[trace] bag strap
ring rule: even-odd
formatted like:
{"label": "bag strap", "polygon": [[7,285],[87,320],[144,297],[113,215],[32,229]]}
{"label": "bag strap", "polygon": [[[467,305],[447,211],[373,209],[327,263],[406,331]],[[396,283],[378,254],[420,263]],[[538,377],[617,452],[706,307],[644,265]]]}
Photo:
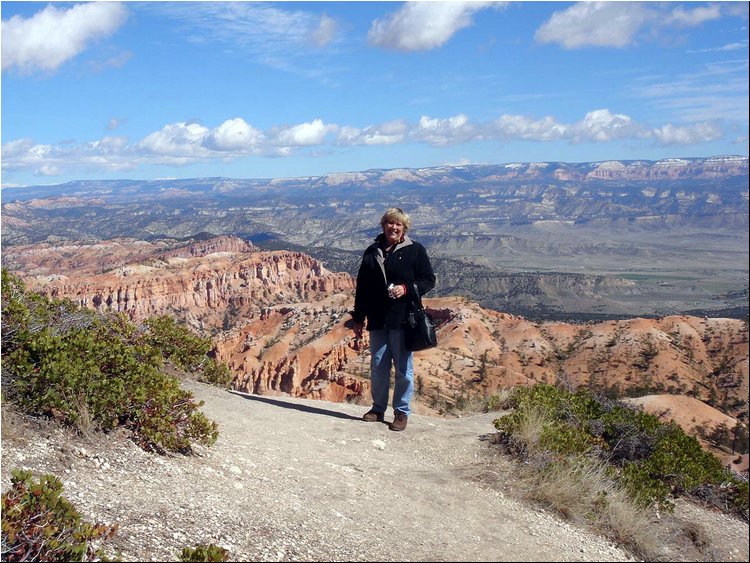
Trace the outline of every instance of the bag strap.
{"label": "bag strap", "polygon": [[414,298],[413,300],[416,305],[418,305],[418,310],[420,310],[424,308],[422,303],[421,296],[418,289],[416,282],[412,282],[412,287],[414,291]]}

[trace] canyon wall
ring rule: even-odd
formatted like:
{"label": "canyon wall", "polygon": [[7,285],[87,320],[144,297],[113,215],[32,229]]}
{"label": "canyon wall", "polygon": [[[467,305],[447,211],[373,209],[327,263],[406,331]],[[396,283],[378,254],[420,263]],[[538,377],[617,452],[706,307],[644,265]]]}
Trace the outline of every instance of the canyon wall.
{"label": "canyon wall", "polygon": [[[232,369],[235,389],[260,394],[281,394],[338,401],[369,401],[369,352],[366,334],[362,341],[354,339],[349,312],[353,305],[354,281],[349,274],[328,272],[319,262],[302,253],[282,251],[262,252],[238,237],[218,237],[210,240],[149,242],[128,240],[81,244],[17,246],[3,252],[3,265],[21,275],[29,287],[53,297],[64,297],[96,310],[123,312],[136,322],[153,315],[173,315],[214,340],[214,354]],[[425,304],[437,323],[440,347],[415,354],[417,401],[426,412],[452,412],[508,387],[538,383],[561,383],[574,387],[584,385],[619,396],[666,393],[697,398],[736,419],[747,422],[748,372],[748,323],[739,320],[675,315],[652,319],[639,318],[583,324],[530,321],[521,316],[485,309],[463,297],[426,298]]]}

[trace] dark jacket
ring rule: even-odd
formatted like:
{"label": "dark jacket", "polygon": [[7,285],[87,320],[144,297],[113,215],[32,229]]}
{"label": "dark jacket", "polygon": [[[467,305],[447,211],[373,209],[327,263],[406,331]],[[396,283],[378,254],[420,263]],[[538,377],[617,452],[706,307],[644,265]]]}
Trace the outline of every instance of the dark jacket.
{"label": "dark jacket", "polygon": [[[358,273],[354,310],[351,314],[356,322],[363,322],[367,317],[367,330],[388,328],[393,329],[401,328],[415,297],[413,283],[416,282],[420,296],[431,290],[435,284],[435,278],[430,261],[424,246],[406,236],[388,256],[384,255],[382,244],[384,237],[381,232],[372,245],[365,250]],[[407,294],[396,300],[389,298],[387,288],[390,283],[396,285],[405,284]]]}

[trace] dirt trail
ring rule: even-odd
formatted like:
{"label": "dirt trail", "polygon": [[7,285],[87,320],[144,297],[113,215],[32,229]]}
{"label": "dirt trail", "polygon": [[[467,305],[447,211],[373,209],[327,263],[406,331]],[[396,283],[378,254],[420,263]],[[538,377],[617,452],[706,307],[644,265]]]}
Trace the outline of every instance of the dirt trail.
{"label": "dirt trail", "polygon": [[386,424],[361,422],[366,407],[299,399],[246,396],[187,381],[184,385],[204,402],[203,413],[220,424],[220,438],[212,448],[200,448],[198,456],[161,457],[144,453],[122,436],[83,444],[62,440],[58,429],[28,439],[26,445],[3,444],[3,489],[7,489],[9,469],[21,466],[57,474],[64,482],[66,495],[88,519],[120,524],[114,543],[126,561],[175,560],[183,546],[214,542],[228,549],[233,560],[268,561],[626,561],[635,559],[610,542],[502,493],[501,487],[490,485],[500,479],[492,448],[480,438],[492,431],[493,413],[458,419],[443,419],[413,415],[405,432],[391,432]]}

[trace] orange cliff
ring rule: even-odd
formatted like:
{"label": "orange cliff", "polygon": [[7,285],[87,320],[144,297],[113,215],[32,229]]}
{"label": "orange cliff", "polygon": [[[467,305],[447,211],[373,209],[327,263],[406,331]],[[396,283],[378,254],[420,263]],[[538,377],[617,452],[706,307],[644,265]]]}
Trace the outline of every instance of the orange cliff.
{"label": "orange cliff", "polygon": [[[353,291],[354,282],[349,274],[329,272],[316,260],[302,253],[285,251],[261,252],[254,249],[251,244],[236,237],[220,237],[176,248],[166,248],[161,244],[152,244],[141,241],[120,241],[90,245],[66,245],[62,247],[14,247],[5,261],[17,267],[28,286],[53,298],[67,298],[83,306],[103,311],[123,312],[136,322],[161,313],[175,315],[200,331],[214,332],[220,327],[239,320],[246,314],[261,307],[274,304],[313,300],[332,293]],[[225,319],[230,310],[234,319]],[[107,257],[105,265],[101,265],[101,257]]]}
{"label": "orange cliff", "polygon": [[[337,401],[366,400],[369,395],[369,353],[366,341],[354,341],[348,313],[353,304],[354,281],[348,274],[328,272],[321,263],[299,252],[262,252],[235,236],[188,243],[121,240],[87,244],[43,245],[3,248],[3,266],[22,274],[29,286],[56,297],[67,297],[89,307],[124,312],[137,321],[152,315],[169,314],[212,336],[217,358],[231,366],[236,389],[265,394],[284,394]],[[485,397],[504,388],[541,382],[589,386],[622,395],[663,393],[692,396],[716,407],[728,415],[747,423],[748,372],[748,330],[746,322],[730,319],[709,319],[681,315],[654,319],[632,319],[580,325],[553,322],[535,323],[516,316],[483,308],[458,296],[424,300],[438,324],[439,348],[415,354],[417,401],[438,410],[450,410],[466,399]]]}

